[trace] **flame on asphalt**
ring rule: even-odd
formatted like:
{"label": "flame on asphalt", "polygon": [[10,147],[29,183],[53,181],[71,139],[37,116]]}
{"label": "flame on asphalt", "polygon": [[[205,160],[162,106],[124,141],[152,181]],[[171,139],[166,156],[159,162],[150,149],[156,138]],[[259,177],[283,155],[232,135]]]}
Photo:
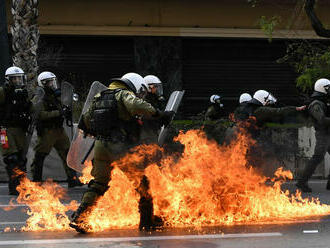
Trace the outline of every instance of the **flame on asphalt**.
{"label": "flame on asphalt", "polygon": [[[330,214],[330,206],[321,204],[318,199],[303,199],[299,190],[294,194],[281,190],[281,184],[287,179],[292,179],[292,173],[279,168],[271,179],[261,175],[247,162],[247,148],[256,142],[243,132],[238,132],[237,138],[228,145],[219,146],[216,142],[207,139],[204,133],[198,130],[191,130],[185,133],[180,133],[176,140],[185,146],[184,151],[180,156],[164,155],[164,151],[156,145],[142,145],[133,149],[124,157],[112,164],[115,168],[112,172],[109,189],[97,203],[90,214],[84,219],[92,232],[118,228],[136,228],[139,222],[138,203],[139,197],[135,190],[144,172],[150,180],[150,191],[154,200],[154,212],[165,220],[166,226],[173,227],[195,227],[221,225],[280,223]],[[77,203],[73,200],[66,206],[62,202],[65,197],[65,190],[51,181],[47,181],[41,185],[24,178],[18,188],[20,194],[16,202],[27,204],[28,208],[27,213],[29,217],[23,231],[39,231],[48,230],[57,231],[69,230],[67,212],[76,209]],[[87,162],[81,181],[88,182],[91,178],[91,162]]]}

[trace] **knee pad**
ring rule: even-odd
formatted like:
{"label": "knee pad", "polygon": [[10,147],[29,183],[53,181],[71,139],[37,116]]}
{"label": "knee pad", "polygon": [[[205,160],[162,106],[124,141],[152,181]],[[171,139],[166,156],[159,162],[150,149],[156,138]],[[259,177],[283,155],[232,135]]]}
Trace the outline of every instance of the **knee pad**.
{"label": "knee pad", "polygon": [[105,192],[109,189],[109,186],[105,185],[95,181],[96,180],[91,180],[88,185],[88,189],[87,192],[95,192],[97,195],[102,196],[103,196]]}

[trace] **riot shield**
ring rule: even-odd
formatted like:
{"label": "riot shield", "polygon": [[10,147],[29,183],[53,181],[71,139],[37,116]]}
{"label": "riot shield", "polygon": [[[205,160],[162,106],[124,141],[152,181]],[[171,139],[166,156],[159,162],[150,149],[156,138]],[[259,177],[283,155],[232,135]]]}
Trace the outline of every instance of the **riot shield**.
{"label": "riot shield", "polygon": [[40,87],[37,87],[35,91],[35,93],[32,100],[33,107],[33,111],[31,115],[31,122],[28,128],[27,132],[26,143],[24,148],[23,149],[23,155],[22,153],[23,158],[25,158],[28,151],[28,149],[30,145],[32,137],[36,124],[37,119],[42,107],[42,101],[45,94],[44,89]]}
{"label": "riot shield", "polygon": [[[84,163],[85,160],[91,160],[93,156],[93,152],[92,152],[94,144],[94,138],[89,136],[84,136],[83,131],[77,128],[74,134],[67,157],[67,162],[68,166],[77,171],[81,172],[85,166]],[[80,118],[81,119],[83,114],[85,114],[89,108],[94,98],[94,96],[102,91],[108,88],[96,80],[92,85],[89,92],[82,111]]]}
{"label": "riot shield", "polygon": [[65,106],[71,110],[71,115],[70,117],[66,117],[65,121],[66,129],[70,130],[70,140],[72,140],[73,136],[73,122],[72,115],[73,105],[73,101],[74,87],[69,83],[65,81],[61,83],[61,103],[64,107]]}
{"label": "riot shield", "polygon": [[[183,97],[185,91],[184,90],[182,91],[173,91],[168,101],[166,106],[165,111],[173,111],[176,113]],[[158,138],[158,142],[159,146],[162,146],[164,143],[169,131],[168,127],[162,126]],[[174,119],[174,116],[173,117]]]}

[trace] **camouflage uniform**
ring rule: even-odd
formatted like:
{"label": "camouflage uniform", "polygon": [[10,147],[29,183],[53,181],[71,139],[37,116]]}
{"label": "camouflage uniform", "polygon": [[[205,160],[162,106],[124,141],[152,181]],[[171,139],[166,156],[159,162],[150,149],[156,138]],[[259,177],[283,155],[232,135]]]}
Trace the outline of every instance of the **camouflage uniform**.
{"label": "camouflage uniform", "polygon": [[35,155],[34,160],[31,166],[32,173],[33,177],[33,181],[38,182],[42,182],[42,176],[43,164],[46,157],[50,152],[53,147],[55,148],[62,161],[63,167],[67,176],[68,182],[69,187],[73,187],[81,184],[77,180],[76,176],[76,172],[67,166],[66,159],[68,151],[70,146],[70,142],[68,137],[63,127],[63,123],[64,119],[62,115],[62,106],[59,97],[55,96],[54,92],[52,90],[45,88],[45,94],[42,100],[42,106],[37,118],[37,126],[36,126],[38,137],[37,143],[34,149],[35,151]]}
{"label": "camouflage uniform", "polygon": [[[3,160],[6,165],[6,169],[9,179],[9,194],[17,195],[18,193],[15,186],[19,185],[20,178],[26,173],[26,158],[23,152],[27,145],[26,137],[26,133],[31,120],[30,114],[33,110],[32,104],[28,98],[27,91],[23,90],[18,91],[9,86],[0,87],[0,125],[4,128],[6,128],[9,146],[8,148],[1,147],[1,149]],[[17,175],[14,170],[17,169],[24,172],[24,174]]]}
{"label": "camouflage uniform", "polygon": [[[307,183],[309,179],[313,174],[316,168],[323,160],[326,152],[330,153],[330,115],[329,108],[326,104],[327,100],[325,96],[319,96],[316,92],[312,96],[313,100],[308,107],[308,111],[314,123],[315,131],[316,144],[314,149],[314,153],[312,157],[308,162],[301,176],[298,180],[297,187],[301,189],[305,192],[312,192],[311,188],[309,188]],[[330,189],[330,176],[328,176],[327,189]]]}
{"label": "camouflage uniform", "polygon": [[[119,82],[114,82],[110,84],[109,89],[95,96],[94,101],[88,111],[83,115],[81,123],[79,123],[79,128],[92,134],[96,137],[94,152],[93,166],[91,174],[95,178],[89,182],[89,189],[84,193],[80,206],[73,216],[73,220],[70,226],[74,227],[77,231],[84,232],[80,225],[84,222],[79,218],[84,214],[88,214],[89,210],[104,193],[108,190],[108,186],[111,179],[111,172],[113,168],[110,164],[125,154],[128,150],[139,142],[139,127],[135,115],[143,116],[149,118],[157,113],[156,109],[152,105],[137,97],[134,93],[127,89],[125,85]],[[139,207],[140,215],[140,229],[149,228],[154,222],[152,197],[149,192],[149,183],[146,177],[142,177],[141,185],[137,191],[140,195]],[[109,119],[97,121],[94,114],[98,111],[109,111],[109,109],[113,110],[109,114]],[[96,128],[93,128],[93,121],[95,121]]]}

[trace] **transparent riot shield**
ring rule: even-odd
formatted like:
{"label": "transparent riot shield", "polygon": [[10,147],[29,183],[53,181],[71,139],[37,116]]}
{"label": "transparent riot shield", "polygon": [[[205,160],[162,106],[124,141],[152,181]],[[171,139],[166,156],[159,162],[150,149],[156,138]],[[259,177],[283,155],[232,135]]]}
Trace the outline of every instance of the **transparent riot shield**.
{"label": "transparent riot shield", "polygon": [[67,117],[66,118],[65,120],[66,130],[69,130],[69,137],[71,141],[73,137],[73,122],[72,115],[73,105],[73,101],[74,87],[69,83],[65,81],[61,83],[61,104],[71,110],[71,116]]}
{"label": "transparent riot shield", "polygon": [[[173,111],[176,113],[183,97],[185,91],[184,90],[182,91],[176,91],[172,92],[170,97],[168,101],[166,106],[165,111]],[[168,127],[162,126],[158,138],[158,142],[159,146],[162,146],[164,143],[169,131]],[[174,119],[174,116],[173,117]]]}
{"label": "transparent riot shield", "polygon": [[39,114],[42,108],[42,101],[45,94],[44,89],[40,87],[37,87],[35,91],[35,93],[32,100],[33,107],[33,111],[31,115],[31,122],[28,128],[27,133],[26,142],[25,146],[23,150],[23,158],[25,158],[29,148],[34,130],[36,126],[36,122]]}
{"label": "transparent riot shield", "polygon": [[[70,147],[67,157],[67,162],[68,166],[77,171],[81,172],[85,166],[84,164],[85,160],[90,160],[93,158],[93,154],[94,138],[89,136],[84,136],[83,131],[77,128],[74,134]],[[92,85],[89,92],[82,111],[80,118],[81,119],[83,114],[87,112],[94,98],[94,96],[102,91],[108,88],[96,80]]]}

